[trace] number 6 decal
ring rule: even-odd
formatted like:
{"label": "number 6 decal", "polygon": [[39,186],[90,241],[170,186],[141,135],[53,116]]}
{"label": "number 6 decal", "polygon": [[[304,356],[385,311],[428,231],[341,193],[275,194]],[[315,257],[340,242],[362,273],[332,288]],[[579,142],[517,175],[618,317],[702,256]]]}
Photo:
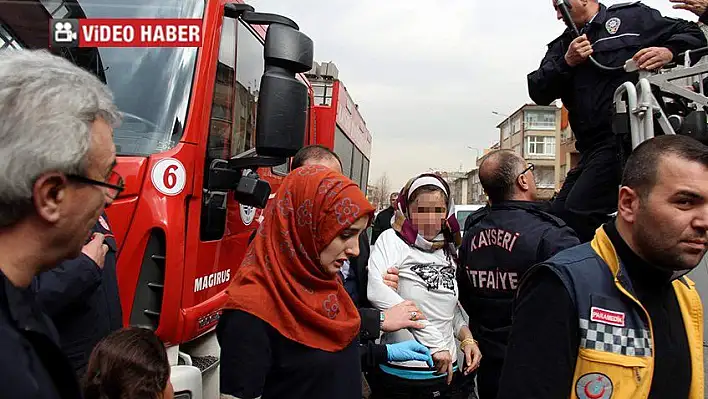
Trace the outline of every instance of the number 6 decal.
{"label": "number 6 decal", "polygon": [[166,158],[157,162],[153,168],[151,174],[151,179],[154,186],[158,191],[166,195],[175,196],[183,191],[186,181],[186,172],[184,166],[179,160],[171,158]]}

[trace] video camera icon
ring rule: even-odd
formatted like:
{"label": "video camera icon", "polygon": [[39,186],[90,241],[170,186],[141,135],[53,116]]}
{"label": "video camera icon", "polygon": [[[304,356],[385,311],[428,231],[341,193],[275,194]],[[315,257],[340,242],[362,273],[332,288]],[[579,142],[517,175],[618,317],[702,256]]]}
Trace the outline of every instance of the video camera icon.
{"label": "video camera icon", "polygon": [[79,42],[78,35],[79,25],[77,19],[55,19],[50,22],[51,44],[52,47],[79,47]]}

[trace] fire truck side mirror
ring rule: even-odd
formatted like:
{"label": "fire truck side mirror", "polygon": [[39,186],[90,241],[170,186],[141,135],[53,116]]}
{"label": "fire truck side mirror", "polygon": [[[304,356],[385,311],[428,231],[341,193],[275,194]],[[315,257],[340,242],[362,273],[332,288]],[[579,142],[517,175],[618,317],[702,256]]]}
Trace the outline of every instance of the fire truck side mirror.
{"label": "fire truck side mirror", "polygon": [[296,74],[310,70],[313,60],[313,42],[308,36],[290,26],[276,23],[271,25],[267,32],[264,49],[265,71],[261,80],[258,103],[256,133],[256,150],[259,155],[284,158],[292,156],[304,145],[308,111],[308,87],[296,78]]}

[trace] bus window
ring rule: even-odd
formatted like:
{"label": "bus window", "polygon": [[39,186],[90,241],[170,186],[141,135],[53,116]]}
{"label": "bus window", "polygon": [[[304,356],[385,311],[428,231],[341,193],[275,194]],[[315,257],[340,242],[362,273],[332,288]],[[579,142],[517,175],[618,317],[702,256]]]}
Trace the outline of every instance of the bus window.
{"label": "bus window", "polygon": [[352,166],[352,162],[354,146],[352,142],[348,139],[342,130],[337,126],[335,128],[334,151],[340,158],[342,162],[343,170],[343,174],[348,177],[351,177]]}

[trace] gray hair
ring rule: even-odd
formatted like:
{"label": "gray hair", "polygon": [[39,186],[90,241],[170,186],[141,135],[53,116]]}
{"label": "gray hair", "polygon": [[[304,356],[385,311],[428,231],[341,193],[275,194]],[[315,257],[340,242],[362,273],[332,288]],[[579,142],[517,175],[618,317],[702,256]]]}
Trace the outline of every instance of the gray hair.
{"label": "gray hair", "polygon": [[121,118],[110,91],[96,76],[61,57],[55,56],[44,50],[1,50],[0,55],[0,158],[0,227],[11,226],[27,215],[31,208],[34,182],[42,175],[49,172],[59,172],[67,174],[80,174],[85,172],[92,124],[98,117],[115,126]]}

